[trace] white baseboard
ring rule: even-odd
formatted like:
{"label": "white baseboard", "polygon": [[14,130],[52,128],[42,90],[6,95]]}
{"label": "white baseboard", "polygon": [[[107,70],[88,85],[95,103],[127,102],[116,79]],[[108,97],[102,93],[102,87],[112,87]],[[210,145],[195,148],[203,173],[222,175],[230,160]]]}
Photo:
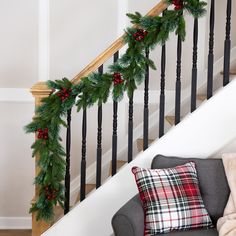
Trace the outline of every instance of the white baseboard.
{"label": "white baseboard", "polygon": [[0,229],[31,229],[32,227],[31,221],[31,217],[0,217]]}

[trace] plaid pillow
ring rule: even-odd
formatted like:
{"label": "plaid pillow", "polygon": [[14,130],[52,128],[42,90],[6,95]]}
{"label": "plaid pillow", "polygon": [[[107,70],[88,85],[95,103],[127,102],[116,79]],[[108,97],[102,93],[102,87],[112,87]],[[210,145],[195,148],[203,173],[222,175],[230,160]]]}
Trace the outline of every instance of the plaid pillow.
{"label": "plaid pillow", "polygon": [[166,233],[175,230],[185,230],[206,227],[213,227],[212,222],[206,210],[199,190],[197,174],[194,161],[173,168],[161,169],[148,169],[136,167],[131,168],[135,177],[145,214],[145,230],[144,235],[147,236],[154,235],[160,233]]}

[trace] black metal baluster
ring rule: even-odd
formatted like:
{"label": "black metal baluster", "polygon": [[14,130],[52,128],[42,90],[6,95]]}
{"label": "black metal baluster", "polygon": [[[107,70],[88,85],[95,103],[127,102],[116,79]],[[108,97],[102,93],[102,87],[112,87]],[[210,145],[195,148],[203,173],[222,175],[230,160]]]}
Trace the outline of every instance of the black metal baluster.
{"label": "black metal baluster", "polygon": [[80,197],[80,201],[83,201],[85,199],[86,189],[86,145],[87,127],[87,112],[86,107],[84,110],[83,108],[83,112],[82,129],[82,150],[81,167],[81,182]]}
{"label": "black metal baluster", "polygon": [[213,82],[214,64],[214,36],[215,18],[215,0],[211,0],[210,18],[210,24],[209,41],[209,46],[208,63],[208,71],[207,88],[207,99],[211,98],[213,94]]}
{"label": "black metal baluster", "polygon": [[[117,116],[118,110],[118,102],[114,101],[113,102],[113,126],[112,143],[112,176],[116,174],[117,170],[117,122],[118,114]],[[114,63],[117,62],[117,61],[119,57],[119,52],[116,52],[114,55]]]}
{"label": "black metal baluster", "polygon": [[[143,150],[146,150],[148,148],[149,124],[149,103],[148,105],[149,99],[149,66],[147,65],[145,77],[145,81],[144,96],[144,109],[143,114],[144,118],[143,127]],[[146,48],[146,57],[149,58],[149,50],[150,49]]]}
{"label": "black metal baluster", "polygon": [[133,158],[133,93],[132,93],[129,99],[129,112],[128,129],[128,162],[131,162]]}
{"label": "black metal baluster", "polygon": [[231,41],[230,37],[231,29],[231,20],[232,4],[232,0],[227,0],[227,8],[226,15],[227,13],[226,22],[226,35],[225,40],[224,57],[224,65],[223,82],[223,86],[227,85],[229,83],[230,71],[230,63],[231,45]]}
{"label": "black metal baluster", "polygon": [[117,170],[117,118],[118,104],[115,100],[113,103],[113,127],[112,144],[112,176],[116,174]]}
{"label": "black metal baluster", "polygon": [[161,64],[161,73],[160,94],[160,103],[159,120],[159,137],[162,137],[164,135],[164,131],[165,113],[165,78],[166,60],[166,45],[163,45],[162,47]]}
{"label": "black metal baluster", "polygon": [[67,111],[67,126],[66,143],[66,165],[65,182],[65,200],[64,215],[68,213],[70,210],[70,158],[71,140],[71,109]]}
{"label": "black metal baluster", "polygon": [[180,121],[180,116],[181,110],[180,112],[181,102],[181,66],[182,48],[182,42],[180,37],[178,35],[177,46],[177,66],[176,73],[177,71],[176,83],[176,87],[175,104],[175,124],[177,125]]}
{"label": "black metal baluster", "polygon": [[[164,45],[162,46],[161,63],[161,72],[160,89],[160,102],[159,119],[159,138],[161,138],[164,134],[165,115],[165,79],[166,61],[166,45]],[[167,9],[163,12],[163,17],[165,13]]]}
{"label": "black metal baluster", "polygon": [[194,25],[193,42],[193,57],[192,62],[193,60],[192,67],[192,77],[191,94],[191,112],[192,112],[196,109],[196,105],[197,89],[197,65],[198,47],[198,20],[196,17],[194,20]]}
{"label": "black metal baluster", "polygon": [[[102,104],[98,106],[98,120],[97,137],[97,162],[96,179],[96,188],[99,188],[101,185],[102,166]],[[102,74],[103,74],[103,65],[101,65],[98,70],[99,73]]]}

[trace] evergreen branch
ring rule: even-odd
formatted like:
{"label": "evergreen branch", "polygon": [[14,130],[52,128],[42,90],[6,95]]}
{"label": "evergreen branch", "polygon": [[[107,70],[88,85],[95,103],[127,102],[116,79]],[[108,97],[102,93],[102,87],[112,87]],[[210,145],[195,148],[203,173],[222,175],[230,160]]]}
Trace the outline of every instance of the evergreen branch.
{"label": "evergreen branch", "polygon": [[132,97],[137,86],[144,81],[147,66],[155,70],[156,66],[151,59],[146,58],[145,53],[145,49],[152,49],[158,44],[165,44],[168,39],[171,32],[175,32],[184,41],[186,33],[185,30],[185,21],[183,16],[184,10],[197,19],[206,13],[206,2],[199,0],[188,0],[179,1],[165,0],[168,5],[174,4],[174,10],[166,10],[164,16],[143,16],[137,12],[134,14],[127,14],[132,23],[136,24],[138,28],[128,28],[125,30],[126,34],[123,39],[128,45],[126,52],[121,56],[117,62],[109,66],[108,72],[103,74],[93,73],[86,77],[82,78],[79,84],[74,85],[66,78],[59,80],[47,82],[48,87],[52,89],[52,93],[46,98],[42,99],[42,105],[37,108],[35,117],[32,122],[24,127],[26,133],[36,133],[37,140],[31,146],[33,156],[37,155],[40,157],[37,163],[40,171],[34,182],[39,188],[39,195],[35,203],[31,207],[30,212],[37,212],[37,220],[43,219],[50,222],[54,216],[53,207],[58,204],[63,207],[64,205],[64,188],[63,184],[66,164],[65,159],[65,152],[61,143],[60,132],[61,126],[68,127],[65,119],[67,112],[76,104],[78,112],[79,111],[97,103],[99,105],[106,102],[111,93],[114,101],[120,101],[126,92],[129,97]]}

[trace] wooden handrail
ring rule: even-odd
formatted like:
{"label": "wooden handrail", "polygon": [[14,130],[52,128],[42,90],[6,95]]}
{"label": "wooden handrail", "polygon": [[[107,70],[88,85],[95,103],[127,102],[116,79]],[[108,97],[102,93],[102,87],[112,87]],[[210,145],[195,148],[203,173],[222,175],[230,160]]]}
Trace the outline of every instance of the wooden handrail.
{"label": "wooden handrail", "polygon": [[[88,76],[88,75],[96,70],[110,58],[119,50],[125,45],[125,43],[123,39],[125,35],[125,34],[119,38],[109,47],[102,53],[96,58],[88,65],[77,75],[72,79],[72,83],[77,84],[80,82],[81,78]],[[163,0],[159,3],[147,13],[147,16],[155,16],[159,15],[167,8],[167,4],[165,0]]]}

